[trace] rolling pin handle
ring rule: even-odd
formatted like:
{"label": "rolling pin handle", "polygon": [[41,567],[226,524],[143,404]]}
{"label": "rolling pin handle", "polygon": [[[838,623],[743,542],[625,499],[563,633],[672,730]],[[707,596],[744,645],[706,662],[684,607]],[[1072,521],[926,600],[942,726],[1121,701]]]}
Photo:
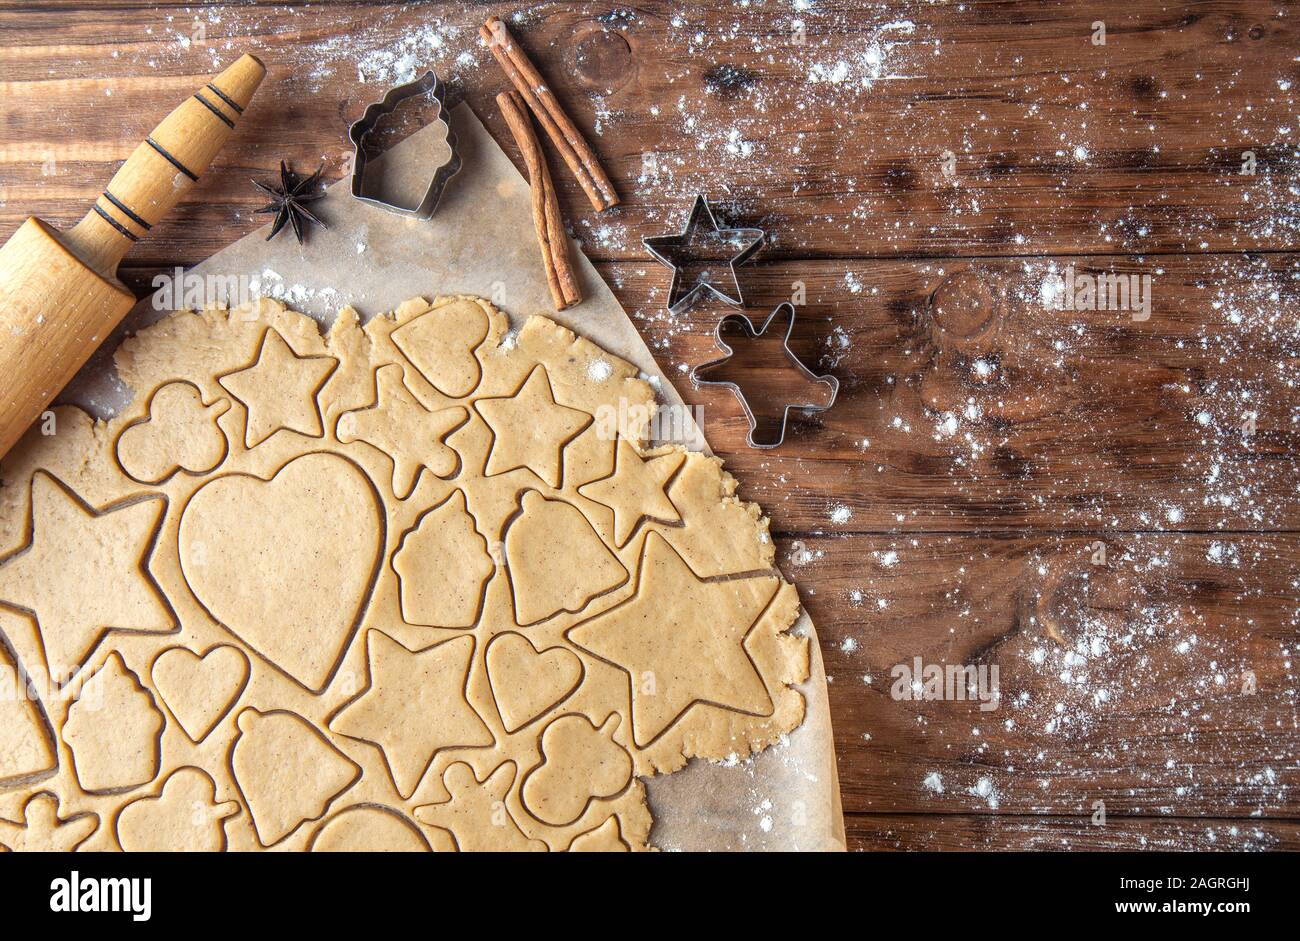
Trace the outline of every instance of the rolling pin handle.
{"label": "rolling pin handle", "polygon": [[129,246],[145,234],[197,179],[220,150],[266,73],[261,61],[246,54],[175,109],[127,159],[85,218],[69,231],[60,233],[36,218],[28,219],[0,248],[0,458],[6,454],[135,304],[135,296],[116,279],[116,267]]}
{"label": "rolling pin handle", "polygon": [[65,237],[71,250],[101,276],[111,277],[130,246],[144,236],[181,197],[208,166],[224,144],[266,73],[260,59],[247,53],[170,113],[126,160],[86,216]]}

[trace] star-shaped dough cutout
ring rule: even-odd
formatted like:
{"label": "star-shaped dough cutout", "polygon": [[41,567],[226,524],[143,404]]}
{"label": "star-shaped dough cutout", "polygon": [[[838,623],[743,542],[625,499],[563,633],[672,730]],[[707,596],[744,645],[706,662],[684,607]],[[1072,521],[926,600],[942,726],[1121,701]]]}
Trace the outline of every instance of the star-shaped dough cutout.
{"label": "star-shaped dough cutout", "polygon": [[469,765],[462,762],[453,763],[444,771],[443,782],[451,798],[444,802],[419,806],[414,809],[414,815],[421,822],[447,830],[452,834],[460,852],[492,852],[545,851],[546,845],[540,841],[531,840],[521,831],[510,814],[505,802],[516,775],[516,764],[508,761],[497,767],[484,781],[478,781]]}
{"label": "star-shaped dough cutout", "polygon": [[450,747],[486,747],[495,743],[492,734],[466,698],[466,687],[475,639],[467,634],[414,652],[382,632],[374,629],[367,632],[366,647],[369,675],[367,688],[335,713],[327,723],[333,731],[377,745],[382,752],[399,793],[409,799],[438,751]]}
{"label": "star-shaped dough cutout", "polygon": [[532,371],[523,385],[513,396],[479,399],[474,405],[494,435],[484,474],[487,478],[521,468],[530,468],[543,482],[558,489],[562,481],[564,448],[594,420],[588,413],[556,403],[546,370],[539,364]]}
{"label": "star-shaped dough cutout", "polygon": [[389,364],[376,371],[376,402],[369,408],[347,412],[340,416],[337,428],[340,441],[346,443],[361,440],[383,451],[393,462],[393,488],[395,496],[404,500],[413,490],[421,467],[427,468],[434,476],[445,479],[454,475],[460,466],[459,455],[442,440],[468,420],[468,413],[462,406],[430,411],[420,404],[405,385],[402,366]]}
{"label": "star-shaped dough cutout", "polygon": [[339,363],[336,358],[322,355],[299,357],[276,330],[268,329],[263,335],[257,359],[253,365],[218,377],[218,382],[244,405],[247,411],[245,442],[247,448],[253,448],[279,430],[288,430],[319,438],[324,432],[317,395]]}
{"label": "star-shaped dough cutout", "polygon": [[0,819],[0,843],[15,852],[73,852],[98,829],[99,819],[95,813],[83,812],[64,818],[59,816],[60,801],[56,795],[48,791],[42,791],[29,798],[22,808],[23,819],[21,823]]}
{"label": "star-shaped dough cutout", "polygon": [[95,510],[50,474],[40,471],[32,476],[28,544],[0,560],[0,602],[36,617],[48,669],[53,676],[69,677],[79,670],[110,630],[165,634],[179,630],[171,608],[147,569],[166,506],[166,499],[159,495],[132,498]]}
{"label": "star-shaped dough cutout", "polygon": [[665,492],[666,486],[685,460],[685,452],[676,451],[647,459],[642,457],[628,439],[619,438],[616,450],[615,467],[608,477],[585,484],[578,488],[579,493],[613,510],[616,547],[623,548],[641,520],[648,518],[670,523],[680,522],[681,516]]}
{"label": "star-shaped dough cutout", "polygon": [[639,567],[638,590],[633,597],[567,631],[569,641],[627,672],[630,678],[634,740],[638,747],[647,746],[698,702],[752,715],[766,715],[772,704],[765,685],[745,647],[745,641],[777,591],[778,579],[767,575],[711,581],[701,580],[663,537],[654,532],[647,537]]}

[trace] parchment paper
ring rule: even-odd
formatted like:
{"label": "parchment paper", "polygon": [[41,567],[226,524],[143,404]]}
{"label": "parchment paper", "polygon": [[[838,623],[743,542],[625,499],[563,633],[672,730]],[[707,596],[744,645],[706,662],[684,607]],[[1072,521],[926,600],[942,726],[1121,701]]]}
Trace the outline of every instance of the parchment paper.
{"label": "parchment paper", "polygon": [[[186,272],[186,284],[207,276],[242,276],[244,288],[279,299],[328,327],[339,308],[351,304],[365,320],[413,296],[466,293],[489,298],[519,326],[531,313],[542,313],[638,366],[658,387],[663,404],[681,406],[681,398],[659,368],[627,314],[584,255],[573,252],[585,299],[575,309],[554,312],[533,230],[528,185],[466,104],[452,109],[451,123],[465,167],[451,182],[434,217],[427,221],[408,219],[352,199],[347,178],[335,184],[313,208],[330,226],[310,231],[308,245],[301,248],[287,232],[266,243],[266,229],[251,234]],[[667,850],[843,850],[844,834],[824,671],[813,624],[804,611],[794,630],[811,638],[811,676],[800,688],[808,704],[805,722],[780,743],[746,762],[716,763],[694,760],[679,772],[646,781],[655,824],[651,842]],[[126,403],[130,393],[116,378],[110,358],[122,336],[187,305],[183,297],[167,300],[161,293],[143,300],[59,399],[82,407],[107,419]],[[422,129],[370,163],[387,192],[417,203],[433,167],[446,151],[446,129],[437,124]],[[707,450],[702,434],[688,415],[684,444]],[[217,298],[235,304],[240,297]]]}

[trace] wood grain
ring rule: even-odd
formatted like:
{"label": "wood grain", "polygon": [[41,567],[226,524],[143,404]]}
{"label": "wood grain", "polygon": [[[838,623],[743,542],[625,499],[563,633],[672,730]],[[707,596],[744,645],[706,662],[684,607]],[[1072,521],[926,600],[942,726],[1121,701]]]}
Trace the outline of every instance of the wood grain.
{"label": "wood grain", "polygon": [[1288,821],[1266,820],[1246,822],[1230,819],[1109,818],[1104,826],[1092,825],[1090,817],[1077,818],[1040,815],[936,815],[848,814],[845,821],[850,850],[959,851],[1051,851],[1068,852],[1110,850],[1117,847],[1184,852],[1232,851],[1238,849],[1288,851],[1300,851],[1300,824]]}
{"label": "wood grain", "polygon": [[[598,129],[592,141],[625,200],[616,210],[594,216],[575,182],[560,181],[567,216],[586,234],[617,231],[586,246],[602,260],[641,259],[639,236],[657,234],[702,189],[773,232],[774,255],[867,257],[1244,250],[1299,246],[1291,188],[1297,168],[1293,97],[1280,87],[1300,81],[1300,22],[1246,0],[1168,5],[1124,0],[1045,7],[1033,0],[911,6],[902,11],[827,0],[800,18],[778,5],[750,5],[743,15],[657,2],[626,6],[568,3],[531,7],[516,24],[506,4],[323,4],[295,11],[276,5],[39,5],[0,4],[5,21],[1,227],[11,229],[26,213],[71,222],[166,102],[238,47],[262,56],[272,77],[218,174],[132,258],[142,264],[193,263],[252,227],[256,197],[246,180],[281,159],[312,167],[324,156],[337,175],[346,166],[345,125],[394,78],[394,65],[405,54],[444,70],[500,135],[490,99],[507,84],[475,31],[488,13],[504,14],[579,126]],[[1095,21],[1107,23],[1107,45],[1091,45]],[[1253,177],[1239,173],[1247,149],[1257,158]],[[443,44],[435,50],[420,38],[436,27]]]}
{"label": "wood grain", "polygon": [[[1015,259],[782,262],[742,269],[743,287],[757,315],[805,290],[793,343],[806,364],[840,378],[836,408],[793,426],[790,446],[771,453],[745,449],[746,422],[738,403],[723,389],[690,389],[684,370],[717,356],[712,331],[722,308],[715,305],[670,318],[661,309],[668,273],[657,265],[622,265],[603,268],[687,399],[702,408],[712,446],[726,452],[747,497],[760,501],[783,532],[973,531],[1030,525],[1045,530],[1300,530],[1300,473],[1296,383],[1300,368],[1300,256],[1270,253],[1262,256],[1070,257]],[[1138,321],[1127,311],[1058,311],[1045,309],[1039,294],[1046,275],[1073,265],[1077,270],[1151,275],[1150,319]],[[852,515],[835,523],[834,507]]]}
{"label": "wood grain", "polygon": [[182,101],[133,151],[77,225],[57,233],[37,218],[27,220],[13,237],[0,245],[0,458],[10,450],[134,305],[135,298],[115,279],[118,264],[130,245],[143,236],[199,178],[227,139],[266,73],[256,57],[245,55]]}
{"label": "wood grain", "polygon": [[[502,15],[608,168],[624,203],[598,216],[568,176],[555,180],[570,226],[691,403],[701,406],[711,443],[773,519],[783,568],[798,584],[823,640],[850,843],[854,849],[1300,849],[1300,725],[1293,660],[1300,641],[1300,440],[1300,225],[1297,221],[1295,125],[1300,27],[1288,8],[1245,1],[1042,3],[1025,0],[899,5],[823,0],[797,15],[784,5],[544,3],[516,12],[506,4],[140,4],[0,3],[0,232],[32,213],[69,224],[171,100],[245,45],[267,61],[271,78],[203,186],[129,256],[124,279],[142,293],[155,271],[198,261],[259,225],[250,176],[264,177],[280,161],[346,171],[345,127],[407,67],[434,66],[457,86],[500,141],[510,140],[490,101],[507,84],[475,31],[488,15]],[[807,363],[841,379],[841,400],[829,414],[797,424],[779,452],[746,450],[742,413],[727,392],[690,390],[684,371],[712,357],[717,305],[672,318],[661,308],[668,273],[646,258],[639,238],[679,229],[696,190],[708,193],[726,221],[768,228],[770,247],[741,275],[754,315],[803,290],[794,344]],[[891,696],[891,668],[920,656],[924,663],[998,666],[1003,700],[989,713],[969,701],[900,701]],[[1151,312],[1045,310],[1044,276],[1067,269],[1152,276]],[[1092,826],[1095,801],[1105,802],[1107,825]],[[1093,45],[1094,22],[1106,23],[1106,45]]]}
{"label": "wood grain", "polygon": [[[844,806],[848,813],[988,813],[1088,815],[1100,799],[1110,815],[1297,818],[1300,812],[1291,795],[1300,781],[1297,761],[1296,573],[1300,570],[1300,536],[1115,535],[1076,536],[1008,534],[1000,536],[920,536],[819,538],[780,542],[782,566],[803,588],[802,597],[819,631],[830,687]],[[999,667],[997,708],[983,711],[979,699],[911,701],[897,698],[895,666],[925,664]],[[1099,542],[1107,548],[1105,565],[1094,562]]]}

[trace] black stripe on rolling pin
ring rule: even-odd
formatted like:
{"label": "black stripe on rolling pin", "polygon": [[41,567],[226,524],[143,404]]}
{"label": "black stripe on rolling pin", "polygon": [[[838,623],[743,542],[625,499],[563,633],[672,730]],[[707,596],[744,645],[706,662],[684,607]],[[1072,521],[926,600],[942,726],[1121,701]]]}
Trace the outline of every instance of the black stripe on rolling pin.
{"label": "black stripe on rolling pin", "polygon": [[150,137],[146,137],[146,141],[152,148],[192,181],[198,181],[198,176],[188,169],[188,168]]}
{"label": "black stripe on rolling pin", "polygon": [[115,229],[131,241],[136,242],[139,240],[137,236],[124,227],[108,214],[96,203],[93,207],[94,211],[96,212]]}
{"label": "black stripe on rolling pin", "polygon": [[238,114],[243,115],[243,109],[237,103],[218,88],[214,84],[208,83],[205,87],[215,94]]}
{"label": "black stripe on rolling pin", "polygon": [[108,191],[104,191],[103,195],[107,200],[124,214],[132,221],[147,231],[151,229],[151,225],[142,218],[136,214]]}
{"label": "black stripe on rolling pin", "polygon": [[218,108],[199,93],[196,93],[192,96],[203,105],[231,129],[235,129],[235,123],[222,112]]}

